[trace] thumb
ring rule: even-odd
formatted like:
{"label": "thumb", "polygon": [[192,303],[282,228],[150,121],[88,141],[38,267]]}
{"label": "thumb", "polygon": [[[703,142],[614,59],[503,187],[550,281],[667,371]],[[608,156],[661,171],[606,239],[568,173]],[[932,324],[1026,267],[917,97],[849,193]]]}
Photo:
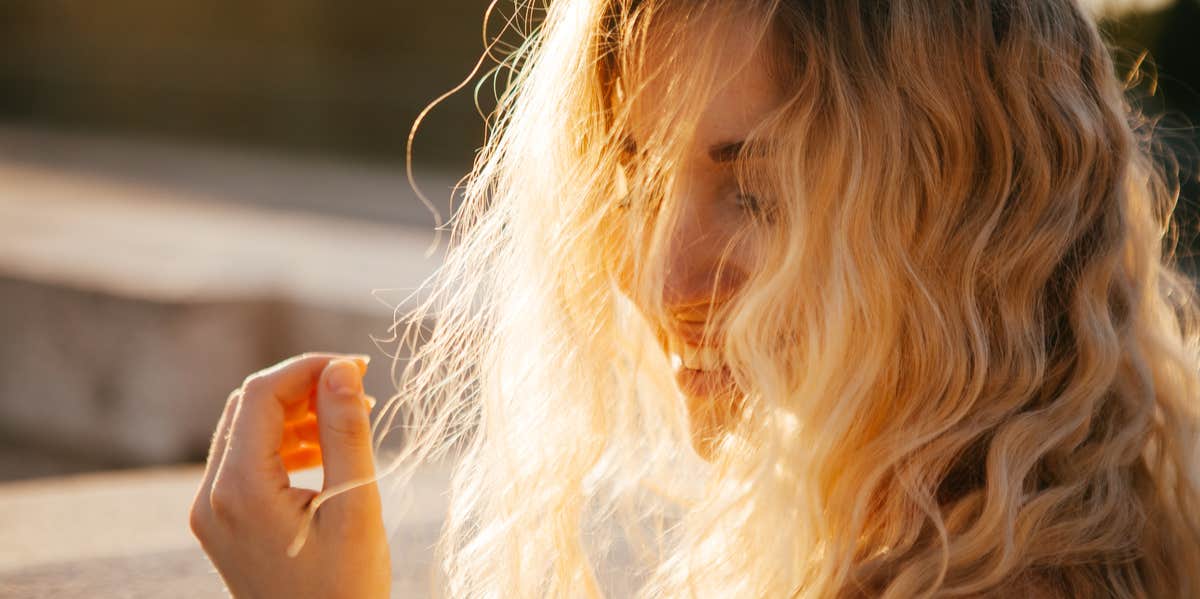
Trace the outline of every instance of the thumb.
{"label": "thumb", "polygon": [[316,409],[321,450],[324,467],[324,489],[359,479],[374,477],[374,463],[372,453],[368,401],[363,394],[362,377],[366,368],[365,364],[346,359],[338,359],[330,362],[322,372],[317,394]]}

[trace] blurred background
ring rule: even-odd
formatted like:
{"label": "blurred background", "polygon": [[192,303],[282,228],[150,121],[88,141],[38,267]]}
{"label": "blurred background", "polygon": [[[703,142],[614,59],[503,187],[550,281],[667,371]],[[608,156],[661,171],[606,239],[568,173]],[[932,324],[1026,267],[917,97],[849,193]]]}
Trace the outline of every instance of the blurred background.
{"label": "blurred background", "polygon": [[[386,361],[370,336],[387,337],[394,306],[436,266],[437,256],[426,257],[435,218],[413,193],[404,174],[405,144],[413,120],[429,102],[464,78],[480,54],[485,0],[332,2],[327,0],[167,2],[149,1],[0,1],[0,262],[0,479],[202,459],[221,403],[246,374],[303,350],[367,351],[376,357],[368,390],[380,396],[390,393]],[[417,181],[445,217],[452,184],[466,172],[483,130],[469,87],[431,112],[414,144]]]}
{"label": "blurred background", "polygon": [[[134,485],[131,471],[93,480],[96,486],[66,493],[41,477],[201,462],[226,395],[245,375],[303,350],[366,352],[374,355],[367,391],[385,399],[392,390],[387,357],[371,338],[387,338],[394,308],[438,265],[438,253],[428,254],[435,219],[409,187],[404,171],[406,137],[415,117],[429,102],[464,79],[481,52],[484,0],[356,0],[210,0],[206,2],[3,0],[0,17],[0,596],[63,572],[33,568],[64,562],[59,549],[38,549],[32,540],[82,493],[104,498],[105,488]],[[1185,181],[1180,211],[1184,254],[1194,255],[1196,216],[1200,102],[1200,0],[1093,0],[1119,64],[1128,69],[1148,50],[1143,70],[1156,76],[1135,91],[1167,143],[1181,151]],[[416,137],[414,171],[418,184],[446,217],[455,181],[465,174],[484,131],[469,87],[432,110]],[[14,516],[13,505],[44,515],[45,521]],[[185,477],[170,493],[190,492],[195,480]],[[63,543],[80,546],[78,534]]]}

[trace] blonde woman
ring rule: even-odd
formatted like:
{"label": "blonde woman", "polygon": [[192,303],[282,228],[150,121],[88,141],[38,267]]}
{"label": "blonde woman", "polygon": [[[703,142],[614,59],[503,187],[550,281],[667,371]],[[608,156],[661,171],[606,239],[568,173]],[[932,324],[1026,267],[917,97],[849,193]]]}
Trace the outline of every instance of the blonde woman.
{"label": "blonde woman", "polygon": [[[193,528],[236,597],[387,597],[388,553],[370,441],[401,427],[407,444],[382,475],[448,454],[459,459],[439,553],[438,591],[452,597],[1180,597],[1200,597],[1200,352],[1194,284],[1172,266],[1168,231],[1176,190],[1154,160],[1146,126],[1132,113],[1095,25],[1073,0],[555,0],[531,19],[526,41],[505,62],[505,90],[453,225],[449,257],[398,341],[410,349],[400,389],[371,430],[361,391],[362,359],[311,353],[251,376],[227,403],[192,515]],[[322,494],[289,488],[285,470],[323,462],[327,480]]]}

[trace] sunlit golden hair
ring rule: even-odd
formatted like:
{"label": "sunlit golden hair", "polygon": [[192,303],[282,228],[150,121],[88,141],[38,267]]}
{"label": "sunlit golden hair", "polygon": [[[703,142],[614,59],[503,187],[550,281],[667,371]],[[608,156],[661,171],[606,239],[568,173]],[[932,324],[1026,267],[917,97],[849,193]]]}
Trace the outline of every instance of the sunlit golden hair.
{"label": "sunlit golden hair", "polygon": [[[1178,190],[1156,156],[1149,125],[1131,109],[1094,22],[1070,0],[555,0],[544,6],[519,3],[510,22],[521,38],[493,75],[501,91],[484,146],[450,222],[451,240],[444,266],[398,325],[400,388],[375,426],[378,437],[400,429],[405,448],[394,464],[408,466],[452,452],[461,457],[440,550],[441,589],[451,597],[912,597],[929,596],[1200,597],[1200,351],[1194,284],[1173,266],[1170,220]],[[725,50],[732,34],[764,45],[786,100],[752,136],[759,160],[741,162],[740,181],[766,201],[770,209],[743,230],[766,248],[743,290],[722,308],[723,352],[741,391],[727,427],[696,427],[672,381],[654,323],[663,276],[663,242],[676,209],[668,189],[701,107],[729,75]],[[632,153],[626,142],[631,108],[652,84],[671,97]]]}

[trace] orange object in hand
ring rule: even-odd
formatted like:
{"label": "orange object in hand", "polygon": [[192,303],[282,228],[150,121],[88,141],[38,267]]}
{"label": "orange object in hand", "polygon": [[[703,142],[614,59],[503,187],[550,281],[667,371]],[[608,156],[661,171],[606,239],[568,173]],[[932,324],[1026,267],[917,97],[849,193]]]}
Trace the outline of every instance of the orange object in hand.
{"label": "orange object in hand", "polygon": [[[366,357],[331,354],[304,354],[252,375],[229,398],[214,435],[206,471],[191,508],[190,526],[235,599],[260,597],[385,599],[390,596],[390,561],[372,452],[369,411],[374,401],[363,394],[362,377],[366,369]],[[319,518],[314,519],[317,491],[291,486],[287,472],[320,465],[323,470],[325,500]]]}
{"label": "orange object in hand", "polygon": [[[289,472],[311,468],[322,465],[322,453],[320,443],[320,435],[316,411],[317,407],[317,395],[314,391],[306,403],[299,403],[285,410],[285,424],[279,450],[285,469]],[[363,394],[369,411],[376,403],[373,397]],[[363,376],[366,372],[366,362],[360,362],[359,367]]]}

